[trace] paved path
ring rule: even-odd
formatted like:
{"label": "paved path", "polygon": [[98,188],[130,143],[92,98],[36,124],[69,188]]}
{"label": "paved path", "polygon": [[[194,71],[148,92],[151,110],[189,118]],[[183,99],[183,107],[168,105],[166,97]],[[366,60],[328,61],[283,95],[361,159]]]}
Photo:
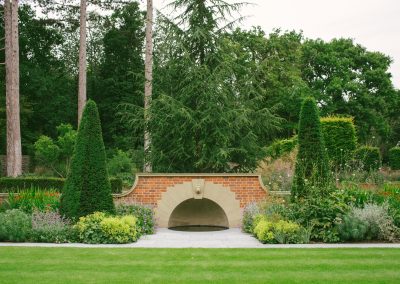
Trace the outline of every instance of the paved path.
{"label": "paved path", "polygon": [[130,244],[120,245],[98,245],[76,244],[58,244],[36,243],[0,243],[0,247],[9,246],[36,247],[78,247],[101,248],[400,248],[400,244],[388,244],[384,243],[364,244],[316,244],[294,245],[263,245],[250,235],[242,232],[238,229],[231,229],[223,231],[211,232],[183,232],[173,231],[166,229],[158,229],[156,234],[142,237],[138,242]]}

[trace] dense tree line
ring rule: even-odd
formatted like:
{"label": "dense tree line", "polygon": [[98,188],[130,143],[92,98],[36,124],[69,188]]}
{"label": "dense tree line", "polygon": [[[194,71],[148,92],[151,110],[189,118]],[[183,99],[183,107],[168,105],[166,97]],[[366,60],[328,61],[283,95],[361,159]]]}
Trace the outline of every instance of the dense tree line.
{"label": "dense tree line", "polygon": [[[172,3],[172,7],[181,12],[176,15],[165,15],[161,12],[156,16],[154,39],[154,80],[152,104],[147,125],[152,137],[151,158],[154,171],[194,171],[198,172],[239,171],[252,171],[265,154],[265,146],[277,138],[293,136],[297,131],[301,101],[310,95],[316,100],[321,116],[336,115],[353,116],[360,144],[368,143],[386,150],[400,141],[400,118],[397,112],[400,106],[400,91],[394,88],[389,71],[391,59],[382,53],[369,51],[349,39],[335,39],[329,42],[304,38],[300,32],[276,30],[268,34],[260,28],[242,29],[235,13],[241,9],[241,4],[227,4],[220,0],[207,1],[179,0]],[[144,114],[144,95],[145,13],[136,1],[103,1],[88,1],[87,34],[87,96],[97,102],[102,123],[104,142],[107,149],[135,150],[137,154],[143,152]],[[62,123],[77,125],[77,115],[79,28],[79,0],[76,6],[60,6],[63,1],[39,0],[20,4],[19,17],[21,120],[22,148],[24,154],[32,154],[34,143],[41,134],[56,137],[56,127]],[[0,65],[1,103],[0,111],[1,153],[6,152],[5,79],[5,68]],[[4,37],[4,28],[0,28],[0,38]],[[4,52],[0,52],[0,61],[4,62]]]}

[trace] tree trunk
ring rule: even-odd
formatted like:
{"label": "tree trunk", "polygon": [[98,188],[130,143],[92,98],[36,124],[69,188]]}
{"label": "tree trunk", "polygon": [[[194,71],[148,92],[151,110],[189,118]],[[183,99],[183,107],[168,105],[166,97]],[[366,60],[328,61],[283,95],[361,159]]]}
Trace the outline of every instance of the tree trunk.
{"label": "tree trunk", "polygon": [[146,28],[146,42],[145,65],[145,82],[144,105],[144,117],[145,121],[144,142],[145,159],[144,168],[144,172],[152,172],[152,165],[150,160],[151,142],[151,135],[148,129],[149,115],[149,111],[151,103],[152,95],[152,82],[153,78],[152,74],[153,56],[153,45],[152,38],[153,30],[152,32],[153,20],[153,0],[147,0],[147,5]]}
{"label": "tree trunk", "polygon": [[20,121],[19,90],[19,49],[18,26],[18,0],[5,0],[4,5],[5,35],[6,87],[6,105],[7,127],[7,176],[17,177],[22,174],[22,155],[21,144]]}
{"label": "tree trunk", "polygon": [[80,7],[80,36],[79,59],[79,72],[78,95],[78,125],[79,125],[87,98],[86,97],[86,86],[87,82],[86,65],[86,20],[87,16],[86,9],[86,0],[81,0]]}

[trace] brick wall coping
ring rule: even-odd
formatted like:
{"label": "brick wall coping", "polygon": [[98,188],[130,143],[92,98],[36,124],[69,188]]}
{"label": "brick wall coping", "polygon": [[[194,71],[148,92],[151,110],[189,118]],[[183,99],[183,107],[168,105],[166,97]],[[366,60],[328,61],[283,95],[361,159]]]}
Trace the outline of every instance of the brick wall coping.
{"label": "brick wall coping", "polygon": [[260,174],[237,173],[137,173],[136,176],[135,181],[133,185],[130,190],[119,194],[113,194],[113,198],[114,197],[118,198],[127,196],[132,193],[135,189],[138,183],[140,177],[258,177],[261,188],[267,192],[268,192],[268,190],[263,183],[262,179]]}

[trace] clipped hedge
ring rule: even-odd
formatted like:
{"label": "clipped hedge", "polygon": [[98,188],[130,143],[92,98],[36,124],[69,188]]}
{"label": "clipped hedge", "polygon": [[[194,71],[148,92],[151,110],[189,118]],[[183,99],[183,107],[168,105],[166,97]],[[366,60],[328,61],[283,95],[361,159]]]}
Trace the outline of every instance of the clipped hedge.
{"label": "clipped hedge", "polygon": [[321,126],[325,144],[330,161],[335,168],[340,168],[344,167],[344,165],[352,160],[354,152],[357,146],[356,130],[354,125],[353,118],[337,117],[332,116],[332,117],[321,118]]}
{"label": "clipped hedge", "polygon": [[363,170],[368,171],[375,171],[379,169],[381,165],[381,157],[380,152],[378,147],[365,146],[361,146],[363,147],[360,147],[356,150],[354,155],[356,162],[358,162]]}
{"label": "clipped hedge", "polygon": [[286,154],[290,153],[297,145],[297,136],[294,137],[289,139],[276,140],[269,146],[267,148],[267,156],[272,158],[273,159],[277,159]]}
{"label": "clipped hedge", "polygon": [[392,170],[400,170],[400,147],[397,146],[392,148],[389,151],[389,165]]}
{"label": "clipped hedge", "polygon": [[[48,190],[52,189],[61,192],[63,188],[65,182],[65,178],[41,177],[24,177],[18,178],[2,177],[0,180],[0,193],[16,192],[29,189],[34,188],[38,190]],[[122,180],[118,178],[109,178],[113,194],[114,193],[122,193],[123,184]]]}

